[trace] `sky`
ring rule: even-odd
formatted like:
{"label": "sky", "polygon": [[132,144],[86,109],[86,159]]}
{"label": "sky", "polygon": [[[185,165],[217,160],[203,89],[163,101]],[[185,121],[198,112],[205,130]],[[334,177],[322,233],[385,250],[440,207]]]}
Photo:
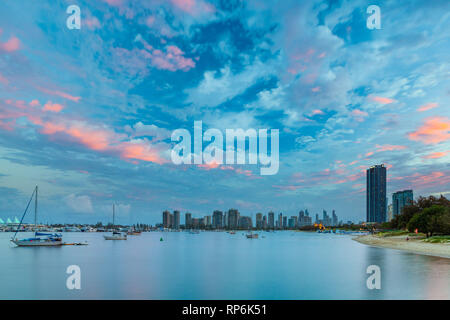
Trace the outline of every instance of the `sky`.
{"label": "sky", "polygon": [[[340,220],[364,221],[366,216],[366,168],[383,163],[387,168],[387,190],[390,203],[392,192],[413,188],[415,197],[442,194],[450,198],[450,1],[242,1],[170,0],[24,1],[2,0],[0,4],[0,218],[20,217],[35,186],[39,186],[39,221],[54,223],[106,223],[112,221],[112,204],[116,203],[116,223],[161,223],[163,210],[178,210],[192,213],[194,217],[210,216],[214,210],[238,209],[243,216],[272,211],[291,216],[306,208],[312,215],[335,209]],[[259,165],[176,165],[171,161],[172,131],[182,128],[193,132],[194,121],[202,121],[204,129],[279,129],[279,171],[273,175],[260,175]],[[369,29],[366,24],[369,5],[379,5],[381,29]],[[66,8],[76,4],[80,9],[80,29],[68,29]]]}

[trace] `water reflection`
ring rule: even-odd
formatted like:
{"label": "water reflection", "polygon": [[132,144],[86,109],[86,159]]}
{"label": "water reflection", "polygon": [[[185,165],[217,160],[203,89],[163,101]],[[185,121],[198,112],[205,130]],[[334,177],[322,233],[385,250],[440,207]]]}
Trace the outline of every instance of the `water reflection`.
{"label": "water reflection", "polygon": [[[9,235],[0,233],[0,299],[449,299],[450,259],[418,255],[396,250],[371,247],[355,242],[348,236],[295,232],[263,233],[259,239],[246,239],[242,232],[234,235],[221,232],[203,232],[199,234],[154,232],[131,237],[126,241],[105,241],[100,233],[68,233],[64,235],[65,241],[72,242],[89,241],[89,246],[70,246],[58,248],[12,248],[8,245]],[[65,285],[67,277],[66,269],[71,264],[80,265],[82,276],[82,290],[68,290]],[[365,284],[369,275],[365,272],[369,265],[378,265],[381,269],[381,290],[369,290]],[[159,241],[162,235],[164,241]]]}

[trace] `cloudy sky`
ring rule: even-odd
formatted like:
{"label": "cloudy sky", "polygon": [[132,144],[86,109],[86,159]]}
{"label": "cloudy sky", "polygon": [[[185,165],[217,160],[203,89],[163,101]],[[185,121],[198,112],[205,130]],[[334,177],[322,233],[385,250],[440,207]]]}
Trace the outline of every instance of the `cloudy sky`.
{"label": "cloudy sky", "polygon": [[[388,168],[388,193],[412,187],[416,196],[442,193],[450,196],[450,1],[297,1],[169,0],[133,1],[129,0],[65,1],[2,0],[0,4],[0,218],[20,216],[35,185],[40,187],[40,221],[45,222],[110,222],[112,202],[118,205],[117,223],[159,223],[163,209],[180,210],[192,212],[195,217],[211,214],[214,209],[238,208],[245,216],[271,210],[293,216],[306,207],[313,214],[334,208],[341,219],[365,220],[365,168],[383,162]],[[203,129],[280,129],[280,167],[277,175],[261,176],[258,165],[173,165],[170,156],[172,131],[181,127],[193,132],[194,121],[203,121]],[[375,3],[381,8],[381,29],[368,30],[366,7]],[[81,10],[81,29],[69,29],[66,24],[68,5],[78,5]]]}

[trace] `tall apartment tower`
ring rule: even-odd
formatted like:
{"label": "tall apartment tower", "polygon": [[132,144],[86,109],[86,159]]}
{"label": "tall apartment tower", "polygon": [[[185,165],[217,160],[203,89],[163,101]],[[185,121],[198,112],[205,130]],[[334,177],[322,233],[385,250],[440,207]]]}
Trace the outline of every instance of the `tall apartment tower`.
{"label": "tall apartment tower", "polygon": [[367,179],[367,186],[366,193],[367,191],[366,212],[366,222],[374,222],[381,223],[386,221],[386,211],[387,207],[386,198],[386,167],[382,164],[373,166],[367,169],[366,175]]}
{"label": "tall apartment tower", "polygon": [[192,217],[191,213],[186,213],[185,216],[185,227],[187,228],[191,228],[192,226]]}
{"label": "tall apartment tower", "polygon": [[221,229],[223,226],[223,212],[218,210],[216,210],[213,212],[212,223],[213,228],[217,229]]}
{"label": "tall apartment tower", "polygon": [[274,212],[270,211],[268,214],[268,227],[269,229],[273,229],[275,226],[274,216]]}
{"label": "tall apartment tower", "polygon": [[180,225],[180,212],[177,210],[176,209],[173,213],[173,215],[172,228],[177,229],[179,229]]}
{"label": "tall apartment tower", "polygon": [[172,214],[168,211],[167,210],[163,212],[163,227],[166,228],[171,228],[172,226]]}
{"label": "tall apartment tower", "polygon": [[238,210],[236,209],[229,209],[228,214],[228,228],[233,230],[238,228],[239,217],[240,215]]}

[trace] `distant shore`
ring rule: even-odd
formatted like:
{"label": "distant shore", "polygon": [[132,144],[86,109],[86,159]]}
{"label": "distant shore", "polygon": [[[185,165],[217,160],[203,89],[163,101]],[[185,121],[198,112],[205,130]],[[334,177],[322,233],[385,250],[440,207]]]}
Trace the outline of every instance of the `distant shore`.
{"label": "distant shore", "polygon": [[428,243],[421,241],[424,239],[421,237],[410,237],[408,242],[405,235],[400,236],[384,237],[380,237],[373,235],[362,235],[352,239],[363,244],[379,247],[402,250],[418,254],[420,254],[441,257],[450,259],[450,243]]}

